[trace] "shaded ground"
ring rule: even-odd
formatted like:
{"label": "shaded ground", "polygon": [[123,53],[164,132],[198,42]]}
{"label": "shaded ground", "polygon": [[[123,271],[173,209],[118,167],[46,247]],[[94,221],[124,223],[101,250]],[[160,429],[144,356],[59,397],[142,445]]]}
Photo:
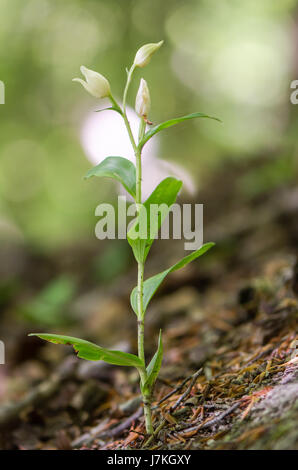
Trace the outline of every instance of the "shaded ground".
{"label": "shaded ground", "polygon": [[[132,370],[78,360],[67,347],[45,344],[36,338],[27,339],[25,334],[33,328],[11,316],[13,306],[7,302],[3,308],[4,337],[12,339],[7,345],[8,365],[0,367],[0,447],[7,449],[120,449],[139,448],[160,449],[292,449],[298,447],[298,432],[296,424],[298,416],[297,316],[298,310],[298,272],[295,255],[298,235],[297,225],[298,199],[295,190],[282,191],[252,200],[245,206],[245,213],[237,212],[237,207],[243,203],[228,194],[223,201],[229,212],[228,223],[212,215],[217,213],[211,206],[208,230],[218,243],[214,253],[169,278],[148,310],[146,332],[147,356],[151,357],[156,347],[157,333],[162,327],[165,353],[161,375],[157,383],[153,402],[155,435],[148,439],[145,433],[136,372]],[[136,351],[135,318],[129,309],[128,297],[136,275],[134,269],[110,286],[92,290],[87,284],[70,306],[77,316],[77,323],[54,328],[56,332],[67,333],[128,351]],[[148,267],[148,275],[179,258],[182,247],[174,243],[154,255]],[[8,405],[7,396],[13,401]]]}
{"label": "shaded ground", "polygon": [[[64,357],[65,349],[43,344],[40,352],[42,361],[28,360],[14,372],[13,376],[2,380],[18,399],[17,405],[2,407],[0,411],[0,424],[4,431],[1,435],[2,448],[46,449],[51,448],[92,447],[98,449],[138,448],[144,446],[154,449],[191,449],[292,448],[297,446],[297,429],[295,425],[298,413],[297,344],[295,329],[298,307],[292,288],[293,272],[287,262],[279,262],[269,268],[270,276],[259,279],[238,292],[238,303],[221,305],[217,300],[227,297],[225,293],[211,288],[204,296],[204,301],[199,303],[199,293],[193,288],[183,288],[159,299],[155,308],[162,314],[148,322],[149,334],[165,323],[164,339],[166,354],[161,376],[156,388],[155,399],[154,423],[159,432],[149,442],[144,435],[144,426],[137,389],[137,377],[133,371],[129,372],[100,364],[81,361],[71,356]],[[130,349],[129,341],[122,346]],[[31,387],[30,395],[25,391]]]}

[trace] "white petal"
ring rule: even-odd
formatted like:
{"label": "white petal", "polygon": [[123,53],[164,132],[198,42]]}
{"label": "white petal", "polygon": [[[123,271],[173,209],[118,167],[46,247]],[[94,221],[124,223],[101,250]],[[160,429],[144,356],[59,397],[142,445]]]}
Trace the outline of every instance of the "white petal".
{"label": "white petal", "polygon": [[82,65],[80,68],[81,72],[85,76],[86,81],[79,79],[75,79],[75,81],[79,81],[89,93],[98,98],[103,98],[109,96],[110,92],[110,86],[108,81],[105,77],[98,73]]}

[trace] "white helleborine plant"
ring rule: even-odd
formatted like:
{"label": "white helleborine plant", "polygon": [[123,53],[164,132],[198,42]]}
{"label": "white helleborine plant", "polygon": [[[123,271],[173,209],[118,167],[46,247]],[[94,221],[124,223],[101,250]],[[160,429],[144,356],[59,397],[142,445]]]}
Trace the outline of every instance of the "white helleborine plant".
{"label": "white helleborine plant", "polygon": [[110,96],[111,92],[110,85],[108,81],[104,76],[99,73],[88,68],[82,65],[80,68],[81,72],[84,76],[85,80],[78,78],[74,78],[73,81],[76,81],[82,84],[82,85],[89,93],[95,97],[100,98],[104,98]]}
{"label": "white helleborine plant", "polygon": [[[147,119],[150,108],[150,93],[146,82],[142,77],[136,99],[135,109],[139,117],[139,132],[136,139],[133,133],[126,113],[126,102],[128,90],[136,67],[143,67],[148,64],[153,53],[161,47],[163,41],[142,46],[137,52],[133,63],[127,71],[127,79],[121,104],[112,95],[109,82],[102,75],[83,66],[80,69],[86,80],[75,78],[89,93],[98,98],[108,97],[112,106],[99,111],[114,111],[120,114],[123,119],[135,156],[135,164],[123,157],[115,156],[109,156],[99,164],[88,171],[86,177],[108,177],[120,182],[128,193],[133,197],[138,214],[134,223],[127,233],[127,240],[131,247],[136,260],[138,269],[137,284],[131,292],[131,306],[137,318],[138,340],[138,355],[120,351],[110,350],[82,339],[63,335],[44,333],[33,333],[32,335],[57,344],[72,345],[80,358],[92,361],[102,361],[119,366],[136,367],[140,377],[140,388],[143,400],[146,433],[153,435],[152,405],[154,387],[162,364],[163,352],[162,333],[159,334],[157,349],[149,364],[145,356],[144,339],[145,317],[147,308],[153,296],[168,274],[182,268],[205,253],[212,247],[214,243],[206,243],[165,270],[145,280],[144,275],[145,262],[155,238],[178,195],[183,182],[173,177],[168,177],[161,181],[146,201],[142,204],[142,153],[144,145],[153,137],[161,131],[190,119],[201,118],[217,119],[200,112],[196,112],[165,121],[147,129],[146,124],[153,125]],[[151,223],[151,210],[153,206],[158,207],[164,206],[166,210],[162,210],[157,224]],[[140,229],[144,220],[146,230]],[[147,210],[150,214],[147,221]]]}
{"label": "white helleborine plant", "polygon": [[147,117],[149,113],[151,104],[150,97],[149,89],[146,80],[142,79],[141,77],[140,85],[137,93],[135,105],[135,110],[136,112],[140,117],[147,118]]}
{"label": "white helleborine plant", "polygon": [[134,61],[133,65],[137,67],[141,67],[141,68],[145,66],[149,63],[150,60],[152,55],[161,47],[164,41],[163,40],[157,43],[150,43],[143,46],[137,51]]}

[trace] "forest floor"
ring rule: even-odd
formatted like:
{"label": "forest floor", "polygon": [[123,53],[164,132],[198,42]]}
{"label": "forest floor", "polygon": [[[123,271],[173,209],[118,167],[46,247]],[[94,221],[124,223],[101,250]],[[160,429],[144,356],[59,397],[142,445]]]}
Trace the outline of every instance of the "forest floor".
{"label": "forest floor", "polygon": [[[296,228],[283,233],[284,219],[292,215],[292,206],[278,222],[271,218],[268,236],[262,231],[258,234],[254,224],[266,212],[266,201],[262,201],[254,218],[245,216],[246,220],[254,220],[252,227],[237,230],[238,215],[233,226],[233,236],[216,232],[215,237],[219,246],[228,246],[232,239],[237,250],[227,257],[221,249],[214,248],[214,256],[207,254],[202,264],[198,262],[169,278],[148,310],[146,322],[146,353],[149,358],[155,351],[158,332],[162,328],[165,354],[160,376],[156,384],[153,403],[154,436],[148,437],[145,432],[142,406],[138,388],[138,376],[134,370],[111,366],[98,362],[92,363],[77,359],[69,348],[45,343],[36,338],[26,338],[33,326],[17,321],[11,314],[11,307],[4,309],[2,320],[6,337],[13,338],[8,346],[6,366],[0,366],[0,449],[173,449],[298,449],[298,353],[297,323],[298,309],[298,269],[293,240],[297,238]],[[128,299],[134,271],[115,281],[113,286],[82,294],[73,309],[89,312],[81,326],[80,322],[69,332],[65,326],[59,332],[92,340],[109,338],[109,345],[130,352],[135,351],[135,319],[128,308]],[[174,243],[164,258],[179,257]],[[154,271],[163,260],[159,255],[148,269]],[[286,250],[275,251],[274,244],[281,245],[281,240],[285,240]],[[215,233],[217,226],[210,221],[209,231]]]}

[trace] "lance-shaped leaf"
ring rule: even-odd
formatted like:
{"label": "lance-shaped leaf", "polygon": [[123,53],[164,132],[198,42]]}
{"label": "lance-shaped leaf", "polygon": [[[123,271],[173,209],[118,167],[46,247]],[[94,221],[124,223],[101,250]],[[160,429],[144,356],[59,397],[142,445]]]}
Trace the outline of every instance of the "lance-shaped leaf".
{"label": "lance-shaped leaf", "polygon": [[119,351],[108,350],[88,341],[73,337],[61,335],[41,333],[33,333],[28,336],[37,336],[42,339],[54,343],[59,344],[72,345],[78,356],[80,358],[92,361],[97,361],[102,360],[110,364],[125,366],[132,366],[138,368],[143,367],[142,361],[135,355]]}
{"label": "lance-shaped leaf", "polygon": [[207,118],[215,120],[221,122],[221,120],[215,117],[210,116],[203,113],[196,112],[198,113],[194,113],[190,114],[177,118],[172,119],[159,124],[151,128],[145,134],[143,138],[139,144],[139,148],[142,148],[148,140],[152,138],[154,135],[163,130],[167,128],[188,120],[198,118]]}
{"label": "lance-shaped leaf", "polygon": [[120,108],[116,106],[112,106],[110,107],[101,109],[94,111],[97,112],[101,112],[111,110],[109,111],[114,111],[118,113],[122,116],[123,114]]}
{"label": "lance-shaped leaf", "polygon": [[[161,182],[141,207],[140,216],[129,231],[127,235],[128,241],[132,248],[137,261],[144,262],[148,254],[156,234],[160,228],[172,205],[176,200],[178,194],[182,186],[182,182],[172,177],[168,177]],[[156,217],[151,218],[151,208],[155,207],[157,209],[159,205],[162,210],[156,212]],[[140,236],[138,237],[138,232]]]}
{"label": "lance-shaped leaf", "polygon": [[107,158],[99,164],[89,170],[84,178],[89,178],[93,176],[101,177],[105,177],[112,178],[120,182],[124,187],[132,196],[135,200],[136,194],[136,169],[133,163],[127,159],[122,157],[116,156],[107,157]]}
{"label": "lance-shaped leaf", "polygon": [[149,390],[147,391],[151,392],[154,385],[158,376],[162,364],[163,354],[163,348],[161,331],[160,330],[158,344],[158,348],[152,359],[147,367],[147,379],[143,387],[144,391]]}
{"label": "lance-shaped leaf", "polygon": [[[197,250],[193,252],[187,256],[183,258],[177,263],[166,270],[148,279],[144,282],[143,289],[143,308],[145,313],[147,307],[152,297],[163,281],[168,274],[182,268],[189,263],[197,258],[201,256],[211,248],[214,244],[212,241],[203,245]],[[138,292],[136,286],[131,293],[131,305],[136,315],[138,311]]]}

